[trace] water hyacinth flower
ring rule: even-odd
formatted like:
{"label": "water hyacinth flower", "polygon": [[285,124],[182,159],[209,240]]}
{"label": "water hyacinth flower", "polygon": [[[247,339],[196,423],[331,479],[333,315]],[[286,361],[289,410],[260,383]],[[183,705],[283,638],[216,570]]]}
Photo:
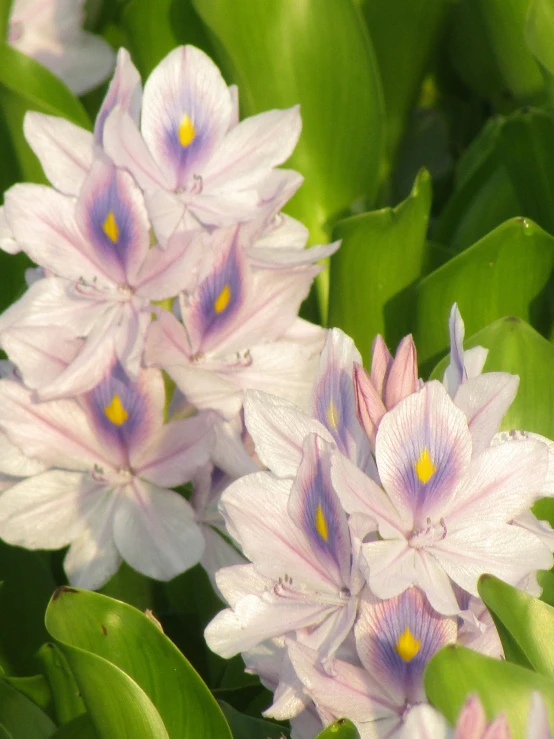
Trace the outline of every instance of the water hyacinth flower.
{"label": "water hyacinth flower", "polygon": [[180,494],[168,489],[188,482],[200,466],[208,461],[213,437],[214,415],[205,413],[183,420],[163,424],[165,393],[161,374],[155,370],[142,370],[136,383],[130,383],[116,360],[102,382],[84,397],[36,403],[28,389],[15,379],[0,380],[0,397],[4,411],[0,424],[9,441],[47,468],[13,485],[0,496],[0,535],[6,542],[31,548],[54,549],[70,545],[63,565],[72,584],[93,589],[99,587],[115,573],[122,559],[144,574],[162,580],[170,579],[199,561],[204,549],[204,541],[191,506]]}
{"label": "water hyacinth flower", "polygon": [[[298,106],[285,111],[274,110],[237,122],[236,89],[227,86],[215,64],[200,50],[190,46],[175,48],[154,70],[144,86],[140,130],[125,109],[116,106],[106,121],[104,132],[104,148],[118,166],[128,169],[146,192],[152,221],[159,239],[166,240],[178,227],[225,226],[256,218],[261,200],[259,192],[276,167],[289,157],[298,139],[301,125]],[[296,173],[282,174],[298,182]]]}
{"label": "water hyacinth flower", "polygon": [[289,654],[296,673],[318,708],[335,717],[346,716],[355,723],[362,739],[390,739],[398,735],[405,719],[412,708],[425,700],[423,685],[423,671],[428,661],[438,649],[456,640],[456,619],[442,616],[431,608],[422,592],[415,588],[411,588],[398,597],[384,601],[377,599],[366,590],[360,604],[359,614],[354,630],[360,666],[335,658],[326,670],[317,664],[317,655],[303,644],[290,641],[288,645]]}
{"label": "water hyacinth flower", "polygon": [[83,30],[85,0],[14,0],[9,17],[8,43],[19,51],[34,58],[62,80],[72,92],[80,95],[95,87],[105,80],[113,69],[115,55],[111,47],[104,39]]}
{"label": "water hyacinth flower", "polygon": [[[44,398],[87,392],[99,382],[114,354],[131,377],[136,377],[140,367],[145,336],[152,317],[151,301],[169,298],[195,280],[196,267],[201,255],[201,244],[190,235],[178,234],[166,247],[150,246],[150,227],[141,192],[130,176],[106,161],[99,159],[93,165],[77,199],[41,185],[23,184],[12,187],[5,195],[5,216],[15,239],[32,259],[51,275],[35,282],[21,299],[7,310],[0,319],[0,341],[22,372],[25,382]],[[36,340],[42,342],[41,334],[33,328],[55,326],[69,338],[73,334],[74,356],[45,384],[40,362],[29,361],[29,345],[34,349],[33,358],[40,353]]]}

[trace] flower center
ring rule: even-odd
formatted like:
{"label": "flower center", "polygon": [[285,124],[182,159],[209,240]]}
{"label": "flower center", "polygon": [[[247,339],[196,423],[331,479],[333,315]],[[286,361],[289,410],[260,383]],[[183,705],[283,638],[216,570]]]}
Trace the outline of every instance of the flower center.
{"label": "flower center", "polygon": [[433,523],[430,518],[427,518],[425,527],[419,528],[414,528],[409,536],[408,541],[409,545],[415,549],[421,549],[432,545],[444,539],[447,534],[447,529],[443,518],[439,519],[439,523]]}

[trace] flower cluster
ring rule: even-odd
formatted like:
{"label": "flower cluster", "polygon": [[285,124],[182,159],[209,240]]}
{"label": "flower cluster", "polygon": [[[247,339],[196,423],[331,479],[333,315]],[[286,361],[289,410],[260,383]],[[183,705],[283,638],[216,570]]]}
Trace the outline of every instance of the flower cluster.
{"label": "flower cluster", "polygon": [[480,348],[463,352],[463,322],[455,305],[450,316],[451,354],[443,382],[418,380],[416,350],[411,337],[404,338],[394,359],[379,336],[374,343],[371,373],[365,371],[353,342],[337,328],[330,331],[321,358],[307,413],[288,401],[257,391],[247,393],[244,418],[259,458],[269,468],[243,477],[224,490],[220,505],[229,531],[249,562],[220,569],[215,578],[229,605],[206,627],[207,644],[222,657],[242,653],[248,670],[257,673],[274,692],[274,702],[265,714],[280,719],[291,718],[296,737],[310,739],[320,727],[343,715],[354,721],[363,739],[399,736],[414,706],[426,702],[422,678],[426,663],[439,648],[454,641],[494,656],[503,653],[497,633],[477,592],[477,579],[486,572],[531,591],[537,588],[535,571],[552,566],[553,532],[547,524],[539,523],[528,509],[537,498],[554,494],[547,439],[523,432],[498,433],[499,424],[517,392],[518,378],[506,373],[481,373],[487,352]]}
{"label": "flower cluster", "polygon": [[[32,112],[25,117],[24,133],[52,185],[18,184],[7,191],[0,215],[0,247],[11,254],[22,250],[39,266],[28,272],[28,290],[0,318],[0,344],[10,357],[0,384],[0,469],[4,491],[0,501],[0,536],[8,542],[32,548],[69,547],[64,566],[72,584],[98,588],[115,572],[122,558],[145,575],[167,580],[203,559],[214,566],[237,561],[238,554],[221,539],[224,553],[207,545],[220,521],[213,509],[225,480],[256,468],[242,421],[243,394],[246,388],[269,389],[300,402],[309,392],[325,331],[296,317],[320,267],[313,263],[334,252],[337,244],[306,249],[307,229],[279,211],[302,182],[297,172],[276,168],[290,156],[302,127],[298,107],[267,112],[239,122],[236,87],[228,87],[214,63],[201,50],[188,46],[175,49],[155,68],[144,87],[126,51],[119,51],[115,73],[91,133],[63,119]],[[194,509],[178,488],[195,480]]]}

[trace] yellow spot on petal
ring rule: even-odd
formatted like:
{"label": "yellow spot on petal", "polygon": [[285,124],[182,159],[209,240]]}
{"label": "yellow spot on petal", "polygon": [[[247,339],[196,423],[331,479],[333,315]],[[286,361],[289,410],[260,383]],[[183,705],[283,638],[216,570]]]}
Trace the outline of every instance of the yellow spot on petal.
{"label": "yellow spot on petal", "polygon": [[110,210],[102,226],[103,230],[106,235],[114,244],[118,241],[119,235],[119,230],[113,211]]}
{"label": "yellow spot on petal", "polygon": [[187,114],[184,114],[179,125],[178,130],[179,141],[184,148],[188,147],[192,142],[195,138],[196,134],[195,128],[190,118]]}
{"label": "yellow spot on petal", "polygon": [[331,399],[327,408],[326,418],[327,418],[328,425],[332,428],[336,430],[338,425],[339,418],[337,409],[332,399]]}
{"label": "yellow spot on petal", "polygon": [[405,631],[401,634],[395,646],[396,651],[404,662],[410,662],[418,653],[422,642],[414,637],[408,627],[406,627]]}
{"label": "yellow spot on petal", "polygon": [[321,504],[318,504],[315,517],[315,521],[316,529],[318,533],[325,542],[329,541],[328,540],[328,528],[324,513],[322,509]]}
{"label": "yellow spot on petal", "polygon": [[231,296],[231,291],[229,285],[225,283],[225,285],[218,296],[214,302],[214,308],[217,314],[222,313],[227,307],[229,303]]}
{"label": "yellow spot on petal", "polygon": [[115,394],[112,399],[109,405],[104,408],[105,415],[111,423],[118,426],[122,426],[128,418],[128,413],[122,404],[119,395]]}
{"label": "yellow spot on petal", "polygon": [[436,467],[432,461],[427,447],[425,447],[421,453],[417,461],[414,466],[418,478],[424,485],[432,478],[436,471]]}

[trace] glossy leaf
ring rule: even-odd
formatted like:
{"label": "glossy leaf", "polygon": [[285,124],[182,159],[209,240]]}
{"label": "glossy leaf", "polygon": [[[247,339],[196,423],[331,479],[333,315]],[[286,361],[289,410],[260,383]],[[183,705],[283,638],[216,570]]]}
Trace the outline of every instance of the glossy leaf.
{"label": "glossy leaf", "polygon": [[72,721],[62,726],[53,734],[52,739],[98,739],[98,735],[95,730],[89,718],[88,714],[83,714]]}
{"label": "glossy leaf", "polygon": [[554,681],[542,675],[514,664],[491,658],[457,645],[450,645],[437,652],[427,665],[424,677],[425,690],[429,699],[446,717],[451,723],[455,723],[456,718],[463,704],[471,693],[477,693],[490,720],[501,712],[505,713],[511,729],[513,739],[527,739],[526,729],[531,695],[536,690],[540,691],[545,701],[551,722],[554,718]]}
{"label": "glossy leaf", "polygon": [[540,99],[543,93],[543,79],[537,63],[525,41],[525,23],[528,0],[466,0],[453,7],[449,45],[453,65],[466,84],[484,97],[489,98],[497,108],[504,109],[518,103],[531,102]]}
{"label": "glossy leaf", "polygon": [[423,279],[416,287],[416,324],[415,333],[420,361],[426,362],[448,349],[448,317],[451,305],[457,301],[466,326],[466,335],[470,335],[479,329],[498,318],[509,315],[521,318],[544,330],[549,327],[548,295],[550,279],[554,263],[554,238],[528,219],[513,219],[499,227],[472,246]]}
{"label": "glossy leaf", "polygon": [[388,208],[363,214],[341,221],[335,229],[334,237],[342,239],[342,246],[331,261],[331,279],[329,309],[329,325],[339,327],[352,336],[364,358],[365,364],[369,364],[371,344],[376,333],[384,334],[391,346],[410,330],[413,307],[408,289],[422,273],[426,257],[426,232],[431,203],[431,184],[428,172],[422,171],[416,180],[410,197],[394,209]]}
{"label": "glossy leaf", "polygon": [[128,34],[133,61],[145,79],[159,62],[175,47],[182,44],[193,44],[210,53],[210,45],[204,28],[189,0],[155,0],[132,0],[125,6],[122,16],[123,25]]}
{"label": "glossy leaf", "polygon": [[234,3],[230,13],[228,0],[193,0],[193,5],[217,41],[216,49],[231,81],[238,82],[242,114],[252,114],[275,108],[285,108],[300,103],[303,125],[301,139],[287,165],[299,171],[305,178],[305,183],[286,209],[309,227],[313,242],[327,240],[327,225],[362,195],[370,201],[376,196],[383,144],[383,110],[379,76],[371,43],[360,13],[351,0],[282,0],[275,2],[244,0]]}
{"label": "glossy leaf", "polygon": [[[478,582],[478,592],[497,624],[501,624],[516,645],[526,658],[531,668],[547,677],[554,678],[554,644],[552,637],[554,630],[554,608],[526,593],[490,575],[483,575]],[[510,658],[507,652],[505,657]]]}
{"label": "glossy leaf", "polygon": [[412,0],[408,3],[403,0],[363,0],[361,4],[362,11],[365,17],[377,60],[383,88],[387,123],[386,130],[390,154],[394,155],[405,125],[407,116],[416,101],[424,74],[431,55],[437,44],[439,34],[450,0]]}
{"label": "glossy leaf", "polygon": [[316,739],[359,739],[359,734],[353,723],[347,719],[339,719],[325,728],[324,730],[317,735]]}
{"label": "glossy leaf", "polygon": [[4,580],[0,593],[0,662],[11,675],[27,675],[37,673],[39,665],[34,655],[41,645],[48,640],[48,634],[44,626],[44,612],[56,584],[47,566],[47,562],[41,553],[28,551],[17,547],[11,547],[0,540],[0,580]]}
{"label": "glossy leaf", "polygon": [[554,34],[554,6],[550,0],[530,0],[527,15],[525,29],[525,39],[531,51],[536,58],[551,75],[554,75],[554,47],[552,43],[552,39]]}
{"label": "glossy leaf", "polygon": [[64,724],[85,712],[84,702],[80,696],[77,684],[65,657],[60,649],[55,645],[49,642],[42,647],[37,654],[52,695],[57,723]]}
{"label": "glossy leaf", "polygon": [[47,739],[52,736],[56,728],[50,718],[33,702],[4,681],[0,679],[0,723],[3,729],[14,739]]}
{"label": "glossy leaf", "polygon": [[[519,376],[520,382],[517,395],[501,424],[501,429],[526,429],[554,439],[554,418],[552,411],[554,404],[554,385],[551,380],[554,375],[554,346],[523,321],[513,318],[502,318],[469,337],[464,344],[466,348],[481,345],[489,350],[484,371],[507,371]],[[441,379],[448,362],[446,356],[433,371],[432,377]]]}
{"label": "glossy leaf", "polygon": [[288,731],[285,727],[279,726],[274,723],[243,714],[236,710],[231,706],[221,700],[219,704],[227,720],[232,731],[233,736],[237,739],[279,739],[287,739],[289,735]]}
{"label": "glossy leaf", "polygon": [[83,671],[75,669],[75,653],[84,650],[102,661],[108,660],[133,679],[150,699],[162,718],[170,739],[183,739],[213,735],[224,739],[231,736],[228,726],[214,698],[185,658],[152,620],[131,606],[95,593],[69,588],[58,589],[49,605],[46,616],[46,626],[64,653],[82,691],[86,706],[97,729],[97,719],[83,689]]}
{"label": "glossy leaf", "polygon": [[499,140],[499,155],[507,171],[520,206],[520,214],[534,220],[543,228],[554,234],[554,119],[550,114],[538,109],[521,109],[507,118],[501,128]]}

